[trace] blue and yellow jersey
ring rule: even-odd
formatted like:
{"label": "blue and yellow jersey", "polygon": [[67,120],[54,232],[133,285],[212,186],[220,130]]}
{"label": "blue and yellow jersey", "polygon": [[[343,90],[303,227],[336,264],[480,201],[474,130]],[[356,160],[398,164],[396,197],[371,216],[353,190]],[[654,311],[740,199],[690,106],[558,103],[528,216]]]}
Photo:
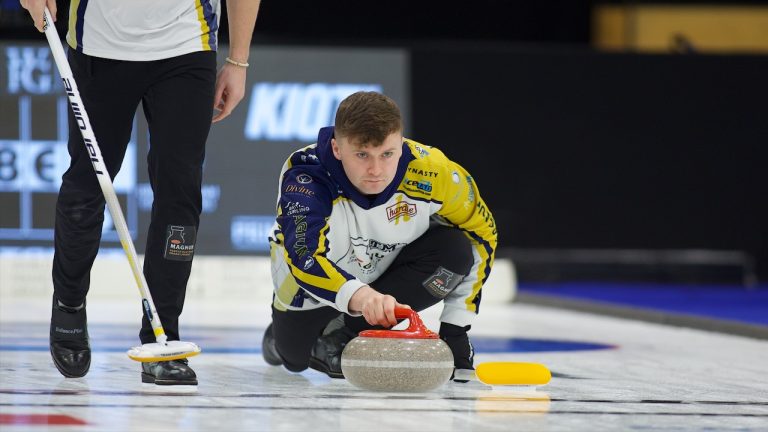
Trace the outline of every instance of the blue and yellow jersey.
{"label": "blue and yellow jersey", "polygon": [[92,56],[119,60],[146,61],[168,58],[199,51],[217,51],[217,36],[220,14],[220,0],[72,0],[70,4],[69,25],[66,39],[71,48]]}
{"label": "blue and yellow jersey", "polygon": [[275,287],[274,306],[280,310],[303,310],[329,305],[349,314],[348,301],[357,289],[376,280],[392,263],[403,247],[417,239],[433,224],[449,225],[462,230],[473,244],[474,264],[469,275],[445,298],[441,321],[462,326],[470,324],[478,310],[482,286],[489,276],[497,243],[497,231],[492,214],[480,196],[476,183],[465,169],[445,156],[439,149],[405,139],[395,178],[385,190],[372,198],[361,194],[348,180],[339,161],[333,156],[330,141],[333,136],[333,127],[321,129],[317,143],[294,152],[282,167],[277,204],[277,218],[270,238],[273,280]]}

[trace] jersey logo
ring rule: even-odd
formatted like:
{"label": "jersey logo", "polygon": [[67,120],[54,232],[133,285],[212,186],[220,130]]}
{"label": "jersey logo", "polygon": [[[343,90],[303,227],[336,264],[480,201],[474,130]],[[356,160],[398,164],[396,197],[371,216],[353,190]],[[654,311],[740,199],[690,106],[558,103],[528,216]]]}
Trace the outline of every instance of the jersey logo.
{"label": "jersey logo", "polygon": [[299,202],[289,202],[284,205],[285,216],[291,216],[299,214],[305,214],[307,213],[312,209],[308,206],[303,205]]}
{"label": "jersey logo", "polygon": [[421,180],[417,180],[406,178],[404,181],[405,188],[410,191],[423,193],[427,194],[431,192],[433,188],[431,181]]}
{"label": "jersey logo", "polygon": [[406,201],[402,201],[402,195],[397,197],[398,202],[386,208],[387,217],[390,223],[394,220],[396,225],[399,223],[401,216],[404,222],[409,221],[411,217],[415,216],[417,213],[417,208],[415,204],[410,203]]}
{"label": "jersey logo", "polygon": [[293,216],[295,227],[295,233],[294,231],[295,240],[293,245],[294,253],[301,259],[308,251],[306,235],[308,226],[305,215],[296,215]]}
{"label": "jersey logo", "polygon": [[289,184],[284,188],[284,194],[298,194],[312,197],[314,195],[314,191],[304,186]]}
{"label": "jersey logo", "polygon": [[377,267],[382,258],[394,252],[399,248],[406,246],[406,243],[385,243],[374,239],[356,238],[351,239],[353,247],[348,263],[358,265],[362,274],[371,274],[377,272]]}
{"label": "jersey logo", "polygon": [[380,261],[384,256],[383,254],[375,253],[368,255],[369,260],[365,261],[362,259],[358,258],[354,251],[353,251],[348,261],[350,263],[356,263],[359,267],[361,274],[368,275],[376,272],[377,267]]}
{"label": "jersey logo", "polygon": [[426,170],[412,167],[409,166],[407,169],[408,172],[414,174],[421,176],[428,177],[432,177],[437,178],[439,173],[435,171]]}
{"label": "jersey logo", "polygon": [[423,158],[429,155],[429,152],[425,149],[422,147],[418,145],[414,145],[415,150],[419,153],[419,157],[422,158]]}

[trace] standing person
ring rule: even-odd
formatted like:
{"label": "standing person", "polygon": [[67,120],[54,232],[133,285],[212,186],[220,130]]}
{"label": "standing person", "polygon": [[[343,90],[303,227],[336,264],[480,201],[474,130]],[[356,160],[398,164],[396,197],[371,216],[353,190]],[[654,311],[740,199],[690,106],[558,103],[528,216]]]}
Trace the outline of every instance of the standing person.
{"label": "standing person", "polygon": [[453,351],[457,378],[473,368],[473,350],[467,333],[479,309],[482,287],[490,272],[498,239],[494,219],[479,194],[476,183],[464,168],[447,158],[440,150],[403,137],[400,110],[390,98],[375,92],[358,92],[343,100],[336,113],[335,126],[320,129],[317,143],[292,153],[280,174],[276,224],[270,237],[273,285],[272,322],[264,334],[263,352],[266,362],[297,372],[309,367],[341,379],[340,355],[346,343],[360,331],[377,326],[389,327],[397,323],[393,308],[406,305],[418,311],[442,301],[443,305],[439,335]]}
{"label": "standing person", "polygon": [[[147,158],[150,182],[154,195],[143,270],[169,340],[179,340],[178,320],[183,308],[187,281],[190,274],[202,204],[201,190],[205,143],[212,123],[226,118],[243,97],[251,38],[259,6],[259,0],[228,0],[230,43],[228,56],[217,77],[216,55],[220,0],[157,1],[153,0],[73,0],[70,6],[68,59],[108,170],[113,179],[119,170],[130,138],[137,105],[141,103],[148,122],[151,144]],[[105,201],[74,117],[70,114],[68,150],[71,158],[70,166],[63,176],[56,207],[53,271],[54,292],[50,332],[50,350],[55,365],[65,377],[82,377],[89,371],[91,356],[87,327],[86,306],[90,271],[99,248]],[[196,385],[197,376],[185,360],[142,363],[142,382],[170,385]],[[28,9],[38,30],[43,31],[43,10],[46,5],[55,17],[56,0],[21,0],[22,7]],[[142,344],[155,342],[155,335],[145,316],[139,335]],[[185,247],[171,249],[169,238],[173,235]]]}

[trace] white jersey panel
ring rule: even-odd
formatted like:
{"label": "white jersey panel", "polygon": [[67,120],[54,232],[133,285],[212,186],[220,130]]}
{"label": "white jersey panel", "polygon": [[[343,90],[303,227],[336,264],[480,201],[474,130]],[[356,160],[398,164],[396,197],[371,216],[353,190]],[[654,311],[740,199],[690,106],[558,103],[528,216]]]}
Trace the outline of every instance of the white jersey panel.
{"label": "white jersey panel", "polygon": [[119,60],[146,61],[163,59],[199,51],[216,51],[220,12],[220,0],[73,0],[70,5],[70,19],[67,41],[71,48],[92,56]]}
{"label": "white jersey panel", "polygon": [[[350,200],[340,200],[334,207],[328,222],[330,229],[328,233],[329,245],[328,258],[341,268],[366,284],[373,282],[389,267],[403,248],[426,232],[429,227],[431,211],[429,203],[412,200],[400,193],[395,193],[386,204],[369,209],[363,209]],[[410,215],[404,211],[396,215],[397,207],[406,209],[410,208]]]}

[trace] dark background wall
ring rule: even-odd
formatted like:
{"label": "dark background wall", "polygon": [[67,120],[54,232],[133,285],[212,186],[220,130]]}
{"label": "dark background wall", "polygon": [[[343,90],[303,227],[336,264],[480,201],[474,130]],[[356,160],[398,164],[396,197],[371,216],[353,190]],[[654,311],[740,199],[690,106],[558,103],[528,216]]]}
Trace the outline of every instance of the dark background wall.
{"label": "dark background wall", "polygon": [[412,103],[415,135],[425,142],[442,147],[452,157],[464,164],[474,175],[498,222],[502,245],[522,248],[705,249],[746,251],[759,260],[759,270],[765,278],[768,258],[768,170],[768,111],[768,57],[611,55],[582,50],[543,48],[475,49],[416,49],[412,56]]}
{"label": "dark background wall", "polygon": [[[321,1],[313,0],[262,0],[255,37],[256,42],[298,42],[302,44],[331,43],[355,44],[368,43],[408,43],[421,39],[476,40],[502,40],[587,43],[589,38],[590,1],[554,0],[525,1],[521,0],[476,0],[469,2],[430,0],[390,0],[383,2],[344,0]],[[18,6],[20,0],[0,0],[0,35],[4,38],[23,38],[35,36],[35,30],[29,26],[29,17]],[[58,0],[59,20],[66,14],[70,1]],[[224,41],[229,40],[225,13],[219,36]],[[225,10],[227,1],[221,0]]]}
{"label": "dark background wall", "polygon": [[[743,251],[757,260],[757,271],[763,280],[768,279],[768,173],[768,107],[768,56],[598,54],[590,48],[590,11],[595,1],[414,1],[362,2],[356,1],[264,0],[254,36],[254,44],[401,46],[411,49],[412,137],[443,149],[473,172],[498,220],[503,248],[581,248],[702,249]],[[25,12],[12,9],[18,0],[0,0],[0,35],[4,38],[40,38],[29,26]],[[67,1],[60,1],[59,24],[66,22]],[[227,41],[227,23],[222,19],[221,40]],[[614,1],[609,3],[633,5],[644,1]]]}
{"label": "dark background wall", "polygon": [[589,1],[550,0],[536,1],[497,0],[479,0],[468,2],[428,0],[424,1],[394,0],[383,2],[370,2],[350,0],[320,1],[300,0],[296,1],[264,1],[259,32],[263,36],[326,40],[331,39],[343,40],[358,39],[378,40],[385,39],[407,44],[420,39],[477,40],[505,40],[555,42],[589,42]]}

